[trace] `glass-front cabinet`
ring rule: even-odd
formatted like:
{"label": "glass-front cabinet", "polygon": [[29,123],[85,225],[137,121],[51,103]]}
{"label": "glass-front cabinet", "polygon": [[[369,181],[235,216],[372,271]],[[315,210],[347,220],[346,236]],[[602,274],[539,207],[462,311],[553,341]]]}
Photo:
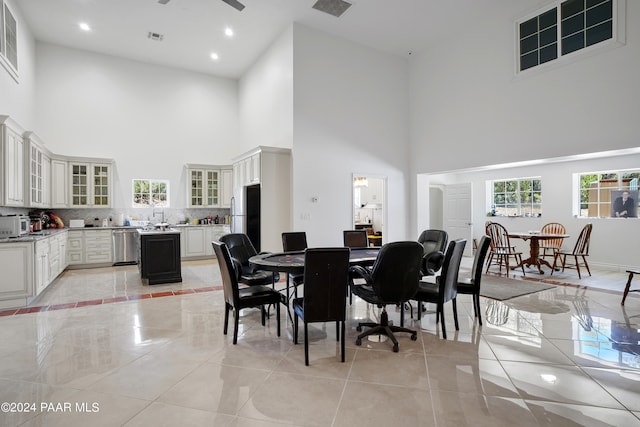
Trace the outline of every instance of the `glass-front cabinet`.
{"label": "glass-front cabinet", "polygon": [[111,203],[111,164],[105,163],[82,163],[70,162],[69,164],[71,187],[71,207],[110,207]]}
{"label": "glass-front cabinet", "polygon": [[226,166],[194,165],[190,164],[186,166],[189,179],[187,183],[187,203],[189,207],[223,207],[228,206],[229,201],[225,204],[221,197],[225,186],[223,180],[226,176],[230,177],[231,168]]}

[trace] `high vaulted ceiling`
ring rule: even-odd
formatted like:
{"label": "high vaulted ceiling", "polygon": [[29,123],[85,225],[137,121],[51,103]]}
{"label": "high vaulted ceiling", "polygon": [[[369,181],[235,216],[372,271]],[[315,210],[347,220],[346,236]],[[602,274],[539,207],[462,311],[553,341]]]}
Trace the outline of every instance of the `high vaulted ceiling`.
{"label": "high vaulted ceiling", "polygon": [[[295,22],[387,52],[403,56],[419,51],[469,24],[480,22],[500,8],[518,6],[520,10],[528,10],[541,1],[535,0],[350,0],[352,6],[339,18],[311,8],[317,0],[240,0],[247,7],[239,11],[220,0],[171,0],[165,5],[155,0],[14,0],[21,10],[37,40],[161,65],[181,68],[224,77],[239,78],[271,42],[291,24]],[[163,41],[156,41],[147,37],[149,32],[163,35]],[[90,24],[91,31],[86,32],[79,29],[79,22]],[[235,34],[230,38],[223,33],[226,27],[232,28]],[[219,57],[216,61],[209,56],[215,51]]]}

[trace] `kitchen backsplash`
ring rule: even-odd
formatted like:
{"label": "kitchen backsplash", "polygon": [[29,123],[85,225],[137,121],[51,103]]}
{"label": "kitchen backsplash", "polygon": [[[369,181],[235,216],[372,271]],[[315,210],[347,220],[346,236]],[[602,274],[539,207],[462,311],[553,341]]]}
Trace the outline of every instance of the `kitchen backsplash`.
{"label": "kitchen backsplash", "polygon": [[[230,209],[205,209],[201,208],[195,209],[173,209],[169,208],[163,209],[158,208],[154,209],[149,208],[137,209],[101,209],[43,209],[47,212],[53,212],[60,217],[67,228],[70,219],[83,219],[87,225],[102,225],[104,219],[107,219],[109,226],[117,225],[119,215],[132,220],[149,221],[152,223],[158,223],[163,221],[163,213],[165,223],[174,224],[182,223],[188,219],[192,223],[194,219],[202,219],[208,217],[214,218],[218,216],[221,224],[226,220],[230,213]],[[0,207],[0,215],[26,214],[39,209]]]}

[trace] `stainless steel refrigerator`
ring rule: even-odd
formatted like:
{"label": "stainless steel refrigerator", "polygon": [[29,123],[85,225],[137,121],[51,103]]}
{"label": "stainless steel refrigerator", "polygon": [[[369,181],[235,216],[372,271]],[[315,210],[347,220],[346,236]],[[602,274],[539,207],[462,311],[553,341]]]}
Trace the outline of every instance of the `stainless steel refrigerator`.
{"label": "stainless steel refrigerator", "polygon": [[260,184],[244,186],[236,190],[231,200],[231,223],[230,225],[232,233],[246,233],[257,251],[260,252],[261,248],[261,218],[260,209],[261,203],[260,196]]}

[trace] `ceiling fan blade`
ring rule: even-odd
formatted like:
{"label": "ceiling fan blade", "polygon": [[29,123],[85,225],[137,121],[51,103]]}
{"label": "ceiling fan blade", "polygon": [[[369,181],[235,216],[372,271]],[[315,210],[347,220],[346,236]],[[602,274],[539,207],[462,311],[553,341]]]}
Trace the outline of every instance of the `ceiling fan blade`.
{"label": "ceiling fan blade", "polygon": [[158,3],[165,5],[171,0],[158,0]]}
{"label": "ceiling fan blade", "polygon": [[241,11],[243,10],[245,6],[243,4],[236,0],[221,0],[224,2],[228,4],[233,7],[239,11]]}

